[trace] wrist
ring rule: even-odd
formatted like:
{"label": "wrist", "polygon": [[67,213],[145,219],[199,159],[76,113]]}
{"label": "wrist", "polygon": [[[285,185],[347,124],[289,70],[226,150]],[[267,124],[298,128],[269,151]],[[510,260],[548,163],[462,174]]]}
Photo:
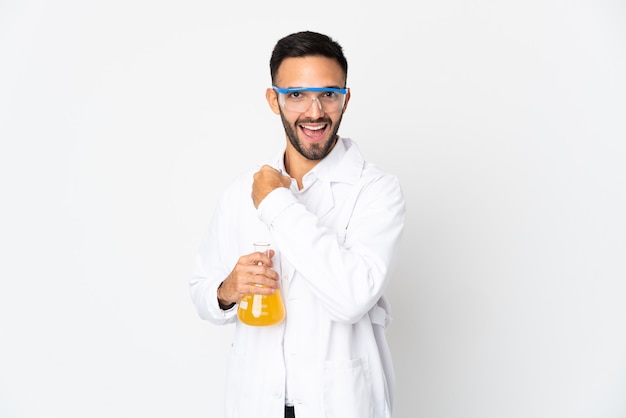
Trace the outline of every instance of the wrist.
{"label": "wrist", "polygon": [[229,303],[227,300],[223,299],[221,289],[224,282],[222,281],[218,287],[217,292],[218,306],[219,304],[220,309],[225,310],[229,310],[234,307],[234,305],[237,303],[233,302]]}

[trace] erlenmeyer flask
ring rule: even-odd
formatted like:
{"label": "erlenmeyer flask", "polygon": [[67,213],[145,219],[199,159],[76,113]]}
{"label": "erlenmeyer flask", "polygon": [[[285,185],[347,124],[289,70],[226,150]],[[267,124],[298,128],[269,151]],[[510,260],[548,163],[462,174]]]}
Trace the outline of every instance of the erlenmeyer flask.
{"label": "erlenmeyer flask", "polygon": [[[285,308],[279,288],[273,294],[265,295],[256,295],[250,294],[246,295],[240,300],[238,310],[238,317],[240,321],[248,325],[255,326],[263,326],[274,325],[282,322],[285,316]],[[270,244],[266,242],[253,243],[255,251],[262,252],[269,255]]]}

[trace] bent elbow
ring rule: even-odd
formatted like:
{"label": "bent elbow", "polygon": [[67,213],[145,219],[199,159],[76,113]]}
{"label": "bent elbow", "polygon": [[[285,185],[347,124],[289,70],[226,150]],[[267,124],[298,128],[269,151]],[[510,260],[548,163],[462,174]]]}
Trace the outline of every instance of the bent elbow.
{"label": "bent elbow", "polygon": [[369,311],[375,304],[376,300],[364,302],[359,302],[355,300],[352,300],[346,303],[329,308],[329,315],[331,320],[341,323],[350,324],[354,324],[360,321]]}

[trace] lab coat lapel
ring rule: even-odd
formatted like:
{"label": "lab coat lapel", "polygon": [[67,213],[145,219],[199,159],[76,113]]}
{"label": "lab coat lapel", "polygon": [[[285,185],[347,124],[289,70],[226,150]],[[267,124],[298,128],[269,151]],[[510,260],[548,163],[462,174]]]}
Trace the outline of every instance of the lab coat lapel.
{"label": "lab coat lapel", "polygon": [[[331,153],[322,161],[318,165],[314,170],[318,178],[317,181],[321,183],[322,192],[316,207],[314,211],[320,219],[329,213],[334,208],[337,203],[333,191],[333,183],[343,183],[354,184],[359,178],[363,165],[363,159],[357,147],[348,139],[344,138],[340,138],[337,144]],[[338,197],[339,201],[342,197]]]}
{"label": "lab coat lapel", "polygon": [[332,191],[331,183],[324,181],[321,185],[322,190],[322,194],[317,202],[318,206],[315,211],[319,218],[321,219],[332,210],[335,205],[334,197]]}

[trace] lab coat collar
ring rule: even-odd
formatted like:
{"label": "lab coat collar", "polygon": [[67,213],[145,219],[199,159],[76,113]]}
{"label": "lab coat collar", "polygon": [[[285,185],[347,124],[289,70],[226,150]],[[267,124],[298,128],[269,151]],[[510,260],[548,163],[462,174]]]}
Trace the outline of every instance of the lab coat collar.
{"label": "lab coat collar", "polygon": [[[326,183],[337,182],[342,182],[350,184],[356,183],[361,175],[365,161],[356,143],[348,138],[340,137],[329,155],[319,162],[309,173],[313,173],[316,177]],[[286,176],[287,172],[284,166],[284,158],[285,148],[283,148],[268,164],[279,170]]]}

